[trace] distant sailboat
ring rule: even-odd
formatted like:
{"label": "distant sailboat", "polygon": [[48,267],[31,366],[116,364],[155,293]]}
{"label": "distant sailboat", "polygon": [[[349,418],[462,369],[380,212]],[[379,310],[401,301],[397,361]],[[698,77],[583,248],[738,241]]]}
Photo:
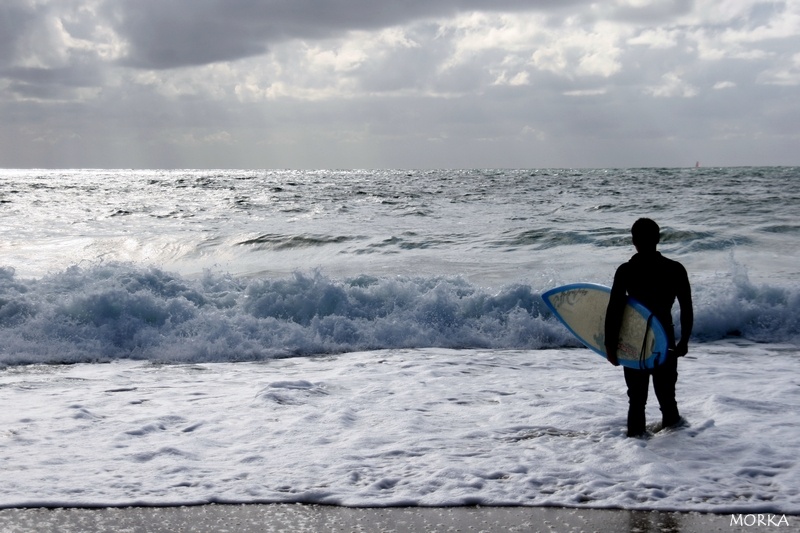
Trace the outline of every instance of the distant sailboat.
{"label": "distant sailboat", "polygon": [[698,160],[695,165],[695,168],[699,168],[700,167],[700,163]]}

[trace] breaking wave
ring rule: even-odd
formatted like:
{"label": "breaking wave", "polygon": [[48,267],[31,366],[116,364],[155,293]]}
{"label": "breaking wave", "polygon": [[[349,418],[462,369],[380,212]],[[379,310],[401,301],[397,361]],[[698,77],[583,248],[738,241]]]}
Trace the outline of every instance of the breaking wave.
{"label": "breaking wave", "polygon": [[[119,359],[136,359],[160,362],[199,362],[254,361],[293,356],[308,356],[366,350],[433,347],[448,348],[541,349],[579,346],[541,303],[540,290],[524,284],[510,285],[493,294],[458,277],[403,277],[379,278],[365,275],[346,279],[332,279],[320,272],[297,272],[285,278],[238,278],[210,271],[197,280],[156,268],[124,263],[111,263],[85,267],[75,266],[41,278],[22,279],[10,268],[0,268],[0,364],[103,362]],[[799,342],[800,292],[796,289],[752,285],[744,274],[732,276],[723,287],[695,287],[695,341],[705,342],[735,336],[759,342]]]}

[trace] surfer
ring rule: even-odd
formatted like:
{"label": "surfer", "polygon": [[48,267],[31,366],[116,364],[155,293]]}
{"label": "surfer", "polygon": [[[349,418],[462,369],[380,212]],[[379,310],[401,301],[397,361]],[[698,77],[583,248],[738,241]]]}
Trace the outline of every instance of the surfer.
{"label": "surfer", "polygon": [[[615,366],[619,365],[617,354],[617,342],[627,294],[646,306],[662,324],[667,334],[670,348],[666,362],[653,369],[637,369],[625,367],[624,373],[629,401],[627,424],[627,436],[640,437],[646,434],[645,408],[651,374],[654,389],[662,414],[661,428],[676,427],[682,423],[675,397],[675,388],[678,376],[677,367],[678,357],[686,355],[693,324],[693,314],[691,290],[686,270],[679,262],[663,257],[656,247],[660,241],[660,229],[657,223],[647,218],[639,218],[631,228],[632,240],[637,252],[628,262],[621,265],[616,271],[605,321],[605,346],[608,360]],[[676,298],[680,307],[681,339],[676,343],[671,311]]]}

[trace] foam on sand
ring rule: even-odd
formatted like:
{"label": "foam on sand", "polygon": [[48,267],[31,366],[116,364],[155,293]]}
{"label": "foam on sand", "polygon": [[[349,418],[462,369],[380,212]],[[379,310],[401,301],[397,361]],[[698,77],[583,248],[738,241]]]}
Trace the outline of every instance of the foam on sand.
{"label": "foam on sand", "polygon": [[[0,412],[0,452],[4,466],[0,506],[96,506],[298,502],[352,506],[402,506],[527,505],[712,512],[793,513],[800,511],[797,428],[799,362],[795,346],[720,343],[703,344],[681,361],[678,399],[691,427],[641,440],[624,438],[626,402],[622,373],[586,350],[497,351],[428,349],[372,351],[313,358],[296,358],[257,363],[163,365],[144,362],[9,367],[0,374],[0,403],[26,407]],[[659,420],[654,397],[648,412],[650,422]]]}

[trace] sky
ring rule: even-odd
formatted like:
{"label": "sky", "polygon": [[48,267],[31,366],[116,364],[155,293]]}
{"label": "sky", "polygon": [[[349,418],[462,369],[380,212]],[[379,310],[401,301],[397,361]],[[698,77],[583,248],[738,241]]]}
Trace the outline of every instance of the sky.
{"label": "sky", "polygon": [[646,167],[800,165],[800,0],[261,0],[2,0],[0,7],[0,168],[447,168]]}

